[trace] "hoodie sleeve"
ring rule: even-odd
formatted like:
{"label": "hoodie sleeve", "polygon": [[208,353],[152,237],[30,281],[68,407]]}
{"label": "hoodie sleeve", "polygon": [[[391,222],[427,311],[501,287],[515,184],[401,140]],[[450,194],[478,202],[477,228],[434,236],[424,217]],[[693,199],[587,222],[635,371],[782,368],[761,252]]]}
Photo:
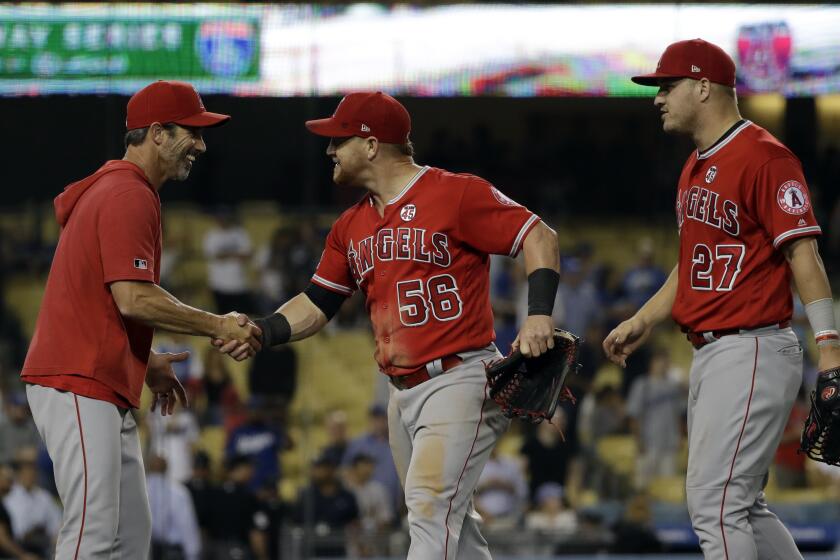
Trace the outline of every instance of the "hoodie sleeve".
{"label": "hoodie sleeve", "polygon": [[106,284],[123,280],[155,282],[155,251],[160,235],[160,212],[159,203],[154,193],[146,186],[139,185],[128,188],[120,189],[111,196],[98,218],[98,236],[102,260],[104,280]]}

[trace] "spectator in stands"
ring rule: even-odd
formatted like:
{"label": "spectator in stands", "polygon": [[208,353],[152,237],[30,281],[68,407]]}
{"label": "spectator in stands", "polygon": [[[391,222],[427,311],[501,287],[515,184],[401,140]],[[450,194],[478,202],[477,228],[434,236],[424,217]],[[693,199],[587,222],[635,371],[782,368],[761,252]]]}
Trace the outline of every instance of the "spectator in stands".
{"label": "spectator in stands", "polygon": [[12,524],[11,519],[3,503],[3,501],[8,494],[12,487],[14,474],[12,470],[8,465],[0,464],[0,557],[5,558],[13,558],[17,560],[39,560],[38,556],[27,551],[18,543],[14,540],[12,532]]}
{"label": "spectator in stands", "polygon": [[274,231],[268,244],[262,246],[256,253],[254,257],[254,265],[258,272],[258,283],[259,287],[258,300],[260,313],[270,313],[277,308],[290,297],[289,284],[290,271],[292,267],[290,261],[290,255],[294,246],[294,238],[293,233],[289,228],[279,227]]}
{"label": "spectator in stands", "polygon": [[530,435],[526,436],[520,451],[526,462],[526,470],[529,482],[529,495],[531,500],[536,499],[538,489],[548,483],[554,483],[564,487],[569,483],[578,450],[577,445],[577,438],[572,439],[569,435],[564,442],[563,435],[567,430],[567,414],[564,408],[558,407],[552,419],[552,423],[544,422],[538,424]]}
{"label": "spectator in stands", "polygon": [[183,484],[167,473],[167,460],[161,456],[153,455],[148,461],[146,478],[152,522],[152,560],[171,560],[175,558],[186,560],[199,560],[201,549],[201,537],[191,494]]}
{"label": "spectator in stands", "polygon": [[250,360],[249,380],[249,391],[251,395],[258,395],[265,400],[279,418],[285,421],[285,412],[294,397],[297,385],[298,368],[297,351],[293,345],[279,345],[259,353]]}
{"label": "spectator in stands", "polygon": [[31,447],[36,448],[41,445],[41,440],[31,415],[25,392],[14,392],[8,398],[5,409],[5,420],[0,423],[0,463],[10,463],[17,451],[23,448]]}
{"label": "spectator in stands", "polygon": [[654,250],[653,239],[644,236],[639,242],[637,252],[637,261],[625,273],[620,286],[620,298],[621,304],[628,307],[631,311],[639,308],[662,286],[667,278],[667,274],[659,265],[654,262]]}
{"label": "spectator in stands", "polygon": [[[380,483],[372,478],[375,466],[373,458],[363,453],[359,453],[354,458],[347,477],[348,489],[353,493],[358,507],[361,532],[358,539],[356,554],[363,557],[376,557],[385,556],[387,551],[385,539],[387,529],[394,522],[394,511],[393,504],[385,487]],[[338,464],[330,459],[331,464]]]}
{"label": "spectator in stands", "polygon": [[500,455],[498,448],[495,446],[479,478],[475,493],[475,508],[482,516],[488,527],[499,528],[512,528],[518,525],[524,512],[527,508],[528,498],[528,486],[518,460]]}
{"label": "spectator in stands", "polygon": [[261,560],[269,560],[267,539],[268,519],[255,495],[250,489],[254,472],[251,458],[244,456],[233,456],[227,462],[226,480],[217,491],[211,494],[210,519],[207,532],[210,540],[206,549],[210,552],[210,560],[228,560],[234,558]]}
{"label": "spectator in stands", "polygon": [[627,411],[632,432],[635,437],[638,451],[636,471],[636,487],[642,490],[655,476],[672,476],[676,474],[676,456],[681,444],[683,432],[682,428],[686,395],[682,384],[669,376],[670,368],[670,353],[666,350],[660,349],[654,352],[647,374],[637,379],[631,387],[627,405]]}
{"label": "spectator in stands", "polygon": [[577,527],[577,519],[576,515],[565,498],[562,486],[555,482],[546,482],[537,488],[535,499],[535,509],[526,516],[526,527],[533,530],[550,531],[565,534],[573,534]]}
{"label": "spectator in stands", "polygon": [[277,484],[265,484],[258,490],[256,495],[259,503],[260,512],[266,521],[264,532],[266,536],[268,557],[274,560],[281,558],[281,541],[283,522],[287,515],[287,508],[280,497]]}
{"label": "spectator in stands", "polygon": [[239,222],[232,209],[224,208],[215,213],[216,225],[205,234],[203,245],[204,253],[208,261],[208,284],[213,294],[218,313],[226,313],[233,310],[251,313],[254,309],[249,283],[247,266],[252,252],[252,244],[249,234]]}
{"label": "spectator in stands", "polygon": [[338,475],[337,469],[338,465],[328,458],[321,456],[312,464],[311,484],[301,491],[295,508],[293,517],[295,522],[314,529],[314,534],[322,538],[314,545],[313,556],[342,557],[346,555],[345,540],[354,538],[352,531],[359,527],[359,509],[354,495],[344,487]]}
{"label": "spectator in stands", "polygon": [[596,387],[581,399],[578,420],[578,434],[581,452],[580,457],[585,487],[594,489],[603,497],[616,492],[618,484],[624,481],[616,478],[598,456],[597,452],[599,443],[603,437],[626,433],[626,416],[624,402],[617,387],[611,384],[605,384]]}
{"label": "spectator in stands", "polygon": [[554,482],[547,482],[537,489],[534,511],[528,513],[525,520],[525,529],[535,533],[532,554],[549,556],[558,550],[562,550],[562,545],[557,547],[557,541],[567,540],[575,534],[578,526],[576,513],[570,507],[564,495],[562,486]]}
{"label": "spectator in stands", "polygon": [[154,414],[147,414],[146,419],[149,430],[149,448],[153,454],[161,456],[167,463],[166,471],[169,477],[181,483],[185,483],[192,476],[194,446],[198,442],[200,434],[198,424],[191,410],[179,407],[172,414],[165,416]]}
{"label": "spectator in stands", "polygon": [[328,414],[325,422],[325,426],[328,442],[324,449],[322,450],[321,455],[330,459],[337,464],[341,464],[346,452],[348,444],[347,427],[347,414],[342,410],[335,410]]}
{"label": "spectator in stands", "polygon": [[13,536],[27,551],[42,557],[48,556],[53,549],[61,522],[61,509],[54,499],[48,492],[37,486],[38,473],[36,464],[37,452],[36,448],[25,448],[17,450],[14,462],[15,474],[15,482],[9,492],[3,499],[3,504],[9,514]]}
{"label": "spectator in stands", "polygon": [[652,520],[649,497],[641,493],[634,496],[626,503],[623,518],[613,525],[612,529],[614,536],[611,552],[622,554],[646,554],[662,552],[664,548],[652,527]]}
{"label": "spectator in stands", "polygon": [[[200,451],[195,453],[193,464],[193,471],[191,479],[185,484],[190,493],[193,503],[198,525],[202,535],[202,542],[207,543],[209,536],[209,531],[211,527],[214,513],[212,509],[217,500],[215,494],[220,489],[211,481],[210,459],[206,452]],[[206,550],[206,546],[201,547]]]}
{"label": "spectator in stands", "polygon": [[241,401],[232,380],[228,364],[223,355],[213,348],[206,348],[204,355],[204,375],[200,382],[200,387],[198,391],[200,398],[196,399],[196,408],[199,413],[200,424],[207,426],[229,425],[227,421],[231,415],[236,414],[240,408]]}
{"label": "spectator in stands", "polygon": [[396,510],[400,511],[403,504],[401,486],[389,445],[387,416],[385,407],[380,404],[374,404],[369,411],[369,431],[351,441],[348,445],[342,460],[342,467],[349,468],[356,455],[363,453],[373,458],[375,463],[373,479],[384,485],[387,490]]}
{"label": "spectator in stands", "polygon": [[254,492],[265,484],[278,484],[280,479],[280,470],[279,453],[286,448],[287,442],[285,435],[267,421],[269,411],[264,400],[260,396],[253,395],[249,402],[247,421],[230,433],[226,447],[226,457],[229,461],[238,456],[244,456],[250,459],[254,468],[254,472],[249,483],[249,488]]}
{"label": "spectator in stands", "polygon": [[807,485],[806,477],[805,454],[798,453],[803,426],[809,413],[810,407],[806,393],[801,387],[799,393],[794,403],[774,459],[775,477],[777,486],[782,489],[803,488]]}

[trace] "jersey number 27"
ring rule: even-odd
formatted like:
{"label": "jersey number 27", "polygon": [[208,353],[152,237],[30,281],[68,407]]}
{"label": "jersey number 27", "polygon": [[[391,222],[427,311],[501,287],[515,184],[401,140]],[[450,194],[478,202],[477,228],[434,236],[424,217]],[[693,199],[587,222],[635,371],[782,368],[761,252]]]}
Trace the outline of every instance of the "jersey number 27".
{"label": "jersey number 27", "polygon": [[691,287],[696,290],[705,291],[715,291],[722,292],[731,291],[741,270],[745,249],[744,244],[724,244],[716,245],[713,249],[702,243],[694,246],[692,257],[691,278]]}
{"label": "jersey number 27", "polygon": [[462,310],[462,302],[457,284],[454,277],[448,274],[441,274],[427,279],[424,284],[423,278],[398,282],[396,286],[400,319],[403,325],[410,327],[420,326],[426,324],[431,316],[442,322],[454,320],[461,316]]}

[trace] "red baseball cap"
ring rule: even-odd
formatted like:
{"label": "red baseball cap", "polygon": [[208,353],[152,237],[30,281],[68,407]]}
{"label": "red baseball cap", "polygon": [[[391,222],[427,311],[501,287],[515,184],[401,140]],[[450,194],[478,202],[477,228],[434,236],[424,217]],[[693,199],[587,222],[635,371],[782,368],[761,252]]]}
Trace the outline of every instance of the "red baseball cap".
{"label": "red baseball cap", "polygon": [[221,125],[229,120],[231,116],[206,111],[202,101],[197,91],[191,84],[177,81],[165,81],[161,80],[148,85],[133,95],[127,105],[126,129],[131,130],[148,127],[154,122],[158,122],[162,124],[173,123],[185,126],[208,128]]}
{"label": "red baseball cap", "polygon": [[676,42],[668,46],[660,58],[655,72],[648,74],[632,77],[631,80],[637,84],[653,86],[658,85],[658,80],[664,78],[690,78],[697,79],[706,78],[712,82],[731,87],[735,87],[736,66],[731,57],[721,48],[700,38]]}
{"label": "red baseball cap", "polygon": [[341,137],[356,136],[364,138],[375,137],[381,142],[392,144],[402,144],[407,142],[411,128],[411,118],[405,107],[392,97],[382,92],[360,92],[346,95],[338,105],[332,117],[321,119],[306,121],[305,126],[315,134],[328,137]]}

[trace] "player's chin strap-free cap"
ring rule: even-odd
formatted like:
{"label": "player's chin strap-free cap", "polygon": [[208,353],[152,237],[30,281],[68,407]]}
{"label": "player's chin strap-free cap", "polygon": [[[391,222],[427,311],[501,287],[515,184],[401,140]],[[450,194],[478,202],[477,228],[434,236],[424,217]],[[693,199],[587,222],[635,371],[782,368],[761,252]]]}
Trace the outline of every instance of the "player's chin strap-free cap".
{"label": "player's chin strap-free cap", "polygon": [[657,86],[660,79],[679,78],[707,79],[712,82],[735,88],[736,66],[731,57],[722,49],[716,45],[700,39],[693,39],[674,43],[668,46],[660,58],[655,72],[643,75],[634,76],[630,79],[639,85]]}
{"label": "player's chin strap-free cap", "polygon": [[148,127],[155,122],[163,124],[173,123],[184,126],[205,128],[222,125],[229,120],[231,116],[207,111],[198,93],[192,85],[184,82],[174,81],[157,81],[145,87],[133,95],[127,104],[126,129],[131,130]]}
{"label": "player's chin strap-free cap", "polygon": [[396,144],[403,144],[408,141],[411,125],[409,113],[404,106],[391,96],[381,92],[360,92],[349,94],[342,99],[332,117],[308,121],[304,124],[314,134],[333,138],[355,136],[365,138],[373,136],[383,143]]}

